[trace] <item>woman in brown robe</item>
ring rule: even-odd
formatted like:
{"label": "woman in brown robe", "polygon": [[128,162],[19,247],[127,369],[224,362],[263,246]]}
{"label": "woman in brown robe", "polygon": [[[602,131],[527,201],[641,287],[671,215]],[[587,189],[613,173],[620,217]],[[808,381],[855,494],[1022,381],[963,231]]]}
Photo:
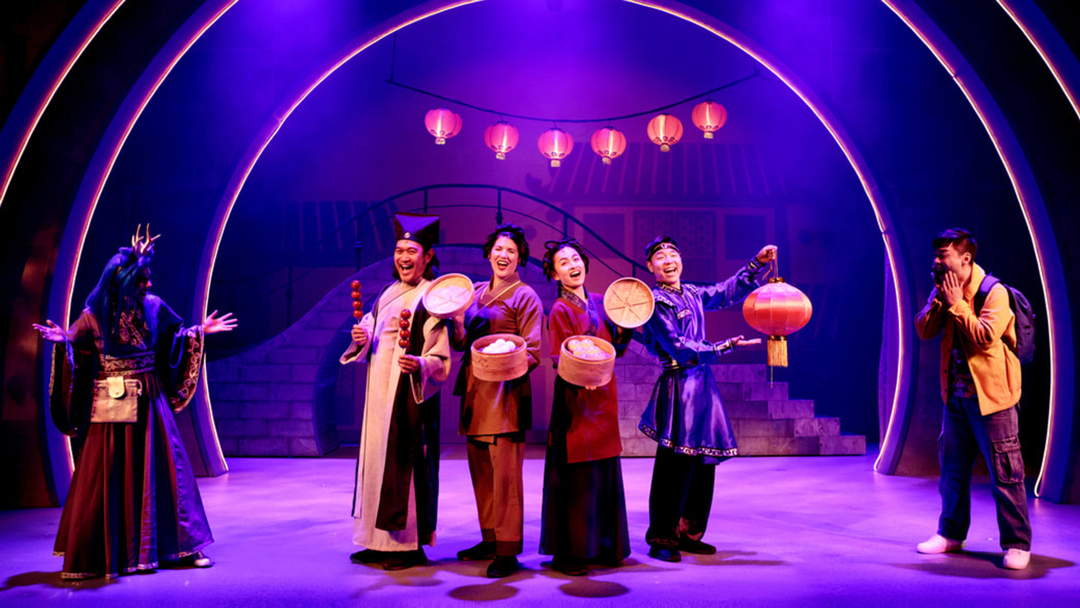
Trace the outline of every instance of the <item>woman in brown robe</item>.
{"label": "woman in brown robe", "polygon": [[541,338],[542,304],[534,290],[521,281],[517,269],[528,260],[529,252],[523,229],[511,224],[503,224],[489,235],[483,248],[484,257],[489,260],[493,274],[491,281],[476,283],[474,301],[456,321],[451,346],[465,353],[454,390],[462,398],[459,434],[467,436],[468,459],[477,505],[482,537],[480,544],[457,553],[460,560],[493,560],[486,572],[491,579],[508,576],[521,568],[516,558],[523,550],[523,491],[522,472],[525,444],[525,431],[531,428],[531,389],[528,371],[523,377],[503,382],[484,381],[473,377],[470,356],[472,343],[480,337],[496,333],[517,334],[525,340],[529,371],[538,366]]}

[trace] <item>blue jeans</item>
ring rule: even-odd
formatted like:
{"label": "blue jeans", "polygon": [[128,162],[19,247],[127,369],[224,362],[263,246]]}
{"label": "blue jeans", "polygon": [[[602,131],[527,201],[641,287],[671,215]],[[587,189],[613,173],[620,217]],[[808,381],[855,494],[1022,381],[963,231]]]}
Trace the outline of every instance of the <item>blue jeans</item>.
{"label": "blue jeans", "polygon": [[939,459],[941,470],[939,486],[942,502],[938,533],[948,539],[965,540],[970,524],[970,487],[975,459],[980,451],[986,460],[993,484],[992,492],[995,500],[1001,547],[1030,550],[1031,532],[1024,481],[1024,468],[1018,436],[1018,416],[1016,407],[984,416],[980,411],[977,397],[965,398],[950,396],[944,407],[942,432],[939,442]]}

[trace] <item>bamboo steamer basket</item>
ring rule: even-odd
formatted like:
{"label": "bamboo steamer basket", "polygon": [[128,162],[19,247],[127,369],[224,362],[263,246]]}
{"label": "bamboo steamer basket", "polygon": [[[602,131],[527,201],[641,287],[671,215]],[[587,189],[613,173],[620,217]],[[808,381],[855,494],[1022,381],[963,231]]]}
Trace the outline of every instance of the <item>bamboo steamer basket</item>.
{"label": "bamboo steamer basket", "polygon": [[633,329],[644,325],[652,316],[655,305],[655,300],[651,289],[643,282],[635,278],[625,277],[617,280],[611,284],[605,292],[603,302],[605,311],[610,319],[618,326],[629,329]]}
{"label": "bamboo steamer basket", "polygon": [[[615,359],[615,349],[609,342],[595,336],[575,335],[564,340],[560,349],[560,358],[558,368],[558,375],[570,384],[586,387],[597,387],[604,386],[610,382],[613,375]],[[592,360],[580,358],[571,352],[568,345],[573,340],[590,340],[610,356],[601,360]]]}
{"label": "bamboo steamer basket", "polygon": [[423,305],[430,314],[441,319],[450,319],[466,309],[472,302],[474,295],[473,283],[465,274],[451,273],[439,277],[432,282],[423,297]]}
{"label": "bamboo steamer basket", "polygon": [[[523,377],[528,371],[528,362],[525,339],[515,334],[499,333],[484,336],[473,342],[471,349],[471,361],[472,373],[476,379],[495,382],[503,382]],[[498,354],[483,354],[480,349],[500,339],[511,341],[518,346],[513,352]]]}

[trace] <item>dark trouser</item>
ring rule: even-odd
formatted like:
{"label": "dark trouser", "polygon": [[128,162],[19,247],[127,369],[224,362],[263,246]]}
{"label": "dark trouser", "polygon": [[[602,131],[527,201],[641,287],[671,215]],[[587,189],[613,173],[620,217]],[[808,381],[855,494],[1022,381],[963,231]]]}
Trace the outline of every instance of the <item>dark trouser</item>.
{"label": "dark trouser", "polygon": [[944,410],[939,455],[941,470],[939,489],[943,501],[938,533],[948,539],[965,540],[970,526],[970,488],[974,463],[980,450],[984,456],[993,482],[992,492],[995,500],[1001,547],[1030,550],[1031,532],[1024,481],[1024,468],[1018,437],[1018,416],[1016,407],[985,416],[981,415],[977,397],[965,398],[950,396]]}
{"label": "dark trouser", "polygon": [[674,547],[681,536],[700,541],[706,528],[713,498],[715,475],[715,464],[706,464],[703,456],[691,456],[677,453],[671,449],[659,446],[656,455],[650,493],[649,507],[650,525],[646,535],[647,542],[651,545]]}
{"label": "dark trouser", "polygon": [[494,436],[494,442],[489,443],[469,437],[467,443],[468,460],[476,499],[483,541],[496,543],[496,556],[515,556],[523,552],[523,463],[525,447],[524,432]]}

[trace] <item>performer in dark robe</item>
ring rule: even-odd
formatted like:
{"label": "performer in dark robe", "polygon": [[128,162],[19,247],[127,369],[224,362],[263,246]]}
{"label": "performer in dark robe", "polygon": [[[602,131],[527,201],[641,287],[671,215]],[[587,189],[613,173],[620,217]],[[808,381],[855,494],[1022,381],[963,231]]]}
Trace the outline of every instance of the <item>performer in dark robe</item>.
{"label": "performer in dark robe", "polygon": [[[452,347],[465,353],[453,393],[462,397],[459,434],[467,436],[467,450],[482,537],[480,544],[457,553],[460,560],[491,560],[486,575],[494,579],[509,576],[521,568],[516,556],[523,551],[523,464],[526,432],[532,423],[530,371],[538,366],[543,312],[541,301],[535,291],[521,281],[517,268],[530,257],[523,229],[511,224],[503,224],[488,236],[482,251],[492,266],[492,280],[475,284],[474,302],[455,321]],[[484,381],[473,377],[470,348],[477,338],[495,333],[515,333],[525,340],[529,371],[522,377],[503,382]]]}
{"label": "performer in dark robe", "polygon": [[[541,554],[553,555],[552,567],[568,576],[586,575],[588,563],[616,564],[630,554],[630,547],[620,459],[622,449],[618,419],[617,385],[614,376],[605,386],[591,387],[576,386],[557,376],[556,381],[545,464],[540,549]],[[557,369],[563,342],[573,336],[593,336],[613,344],[617,356],[624,355],[634,330],[620,328],[607,317],[601,295],[588,293],[584,286],[590,260],[581,244],[571,239],[548,243],[544,259],[545,275],[560,282],[559,297],[553,305],[548,319],[551,357]]]}
{"label": "performer in dark robe", "polygon": [[[137,236],[111,258],[78,319],[65,331],[50,320],[44,325],[33,325],[46,340],[58,342],[50,400],[55,423],[63,432],[84,437],[62,514],[53,552],[64,559],[62,578],[112,577],[162,566],[211,566],[211,561],[200,552],[213,541],[191,466],[174,418],[193,398],[202,366],[204,336],[237,327],[230,313],[217,318],[214,310],[200,326],[184,327],[180,318],[159,298],[151,294],[150,266],[155,238]],[[117,386],[138,398],[132,422],[98,422],[107,415],[105,387]],[[57,375],[70,374],[70,385],[57,381]],[[104,393],[95,401],[95,390]],[[63,370],[65,359],[71,370]]]}
{"label": "performer in dark robe", "polygon": [[353,342],[339,360],[343,365],[366,357],[368,364],[364,414],[353,499],[354,543],[366,548],[349,556],[354,563],[381,564],[385,570],[399,570],[427,563],[422,545],[434,545],[437,516],[439,448],[439,389],[450,373],[450,353],[446,322],[428,314],[422,302],[437,264],[432,247],[438,240],[438,217],[397,213],[395,220],[397,242],[394,255],[394,275],[398,280],[380,294],[372,310],[352,330]]}
{"label": "performer in dark robe", "polygon": [[756,278],[776,254],[776,246],[765,246],[745,267],[723,282],[707,286],[681,284],[682,262],[677,243],[670,236],[659,236],[646,247],[646,259],[657,283],[653,291],[656,304],[653,316],[644,327],[644,341],[650,352],[658,357],[663,367],[639,426],[640,430],[658,443],[650,494],[650,525],[646,535],[652,557],[675,563],[681,559],[680,551],[711,555],[716,549],[702,541],[712,503],[716,464],[738,454],[734,434],[722,403],[710,364],[737,347],[761,343],[737,336],[718,344],[706,340],[704,310],[715,310],[735,304],[756,288]]}

